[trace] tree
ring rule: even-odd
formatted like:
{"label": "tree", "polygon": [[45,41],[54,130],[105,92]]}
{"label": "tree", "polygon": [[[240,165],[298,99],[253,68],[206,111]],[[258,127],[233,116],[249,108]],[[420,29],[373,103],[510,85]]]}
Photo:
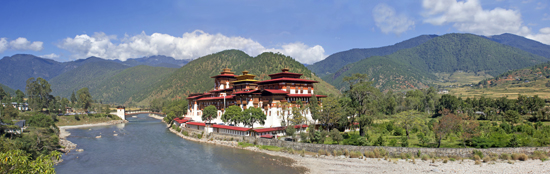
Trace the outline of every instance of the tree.
{"label": "tree", "polygon": [[461,120],[461,124],[460,128],[461,132],[461,136],[463,140],[463,144],[466,149],[466,145],[465,142],[470,139],[474,137],[479,135],[479,133],[477,130],[479,123],[471,117],[470,117],[467,115],[462,115]]}
{"label": "tree", "polygon": [[14,102],[17,102],[19,104],[23,103],[24,101],[25,94],[20,90],[18,89],[16,92],[16,96],[14,100]]}
{"label": "tree", "polygon": [[84,87],[86,88],[82,88],[77,91],[78,100],[81,107],[82,108],[86,110],[90,107],[93,101],[91,94],[89,92],[88,88]]}
{"label": "tree", "polygon": [[293,106],[292,109],[292,118],[290,120],[293,125],[296,125],[303,124],[307,121],[305,117],[304,117],[302,113],[304,112],[305,108],[302,103],[301,101],[298,101],[294,108]]}
{"label": "tree", "polygon": [[505,115],[505,120],[508,122],[512,123],[512,124],[520,122],[521,118],[521,116],[517,111],[513,110],[509,110],[507,111],[506,111],[504,115]]}
{"label": "tree", "polygon": [[286,126],[285,131],[286,135],[292,137],[293,142],[295,138],[296,128],[295,130],[294,126],[290,125],[288,126]]}
{"label": "tree", "polygon": [[73,108],[74,106],[75,108],[75,104],[77,101],[76,94],[75,96],[74,90],[71,95],[70,100]]}
{"label": "tree", "polygon": [[323,125],[325,126],[326,130],[327,130],[335,124],[336,124],[339,119],[340,118],[342,113],[342,109],[338,102],[335,98],[331,97],[329,97],[324,100],[322,109],[319,114],[319,122]]}
{"label": "tree", "polygon": [[369,81],[366,74],[355,74],[350,77],[344,77],[344,81],[348,83],[350,87],[346,94],[352,101],[352,106],[355,110],[355,114],[349,115],[351,119],[350,122],[358,122],[360,127],[360,132],[362,136],[364,133],[363,128],[373,123],[375,113],[377,113],[378,107],[378,100],[381,94],[380,90],[374,87],[372,81]]}
{"label": "tree", "polygon": [[242,110],[239,106],[235,105],[231,105],[233,106],[229,106],[224,113],[221,118],[225,123],[232,123],[235,125],[236,125],[241,122],[243,113],[242,114]]}
{"label": "tree", "polygon": [[338,142],[335,144],[339,144],[342,140],[343,142],[343,137],[340,133],[338,129],[334,128],[330,131],[329,136],[330,136],[332,140]]}
{"label": "tree", "polygon": [[459,125],[460,127],[461,118],[449,112],[448,110],[444,110],[444,116],[438,121],[440,122],[435,123],[434,127],[434,131],[436,138],[438,141],[438,149],[441,145],[441,141],[443,137],[452,132],[457,131],[458,131]]}
{"label": "tree", "polygon": [[410,139],[410,129],[414,126],[420,123],[421,119],[421,113],[416,110],[411,110],[407,111],[401,112],[396,115],[396,120],[395,118],[396,123],[402,127],[406,130],[406,133],[407,139]]}
{"label": "tree", "polygon": [[0,101],[4,101],[4,98],[6,98],[7,94],[3,88],[1,86],[0,88]]}
{"label": "tree", "polygon": [[210,105],[206,107],[203,111],[203,113],[201,117],[203,121],[204,121],[208,120],[209,122],[213,119],[217,117],[217,111],[218,111],[216,107],[214,105]]}
{"label": "tree", "polygon": [[54,97],[49,94],[53,91],[50,89],[50,84],[45,80],[41,78],[37,78],[36,80],[32,77],[27,80],[26,87],[26,91],[28,99],[30,108],[35,111],[37,110],[40,111],[49,104],[49,101]]}
{"label": "tree", "polygon": [[260,108],[250,107],[243,111],[243,121],[244,125],[254,127],[252,126],[256,123],[262,124],[261,125],[265,124],[266,116],[263,111]]}
{"label": "tree", "polygon": [[312,95],[309,101],[308,108],[311,114],[311,116],[315,123],[316,123],[319,118],[319,114],[320,108],[316,95]]}
{"label": "tree", "polygon": [[54,174],[55,170],[54,166],[55,162],[51,159],[59,160],[61,157],[61,153],[56,151],[52,151],[49,155],[42,155],[36,159],[32,159],[30,154],[22,150],[11,150],[4,152],[0,152],[0,158],[3,160],[0,160],[0,173],[26,173],[39,174],[37,173],[44,174]]}

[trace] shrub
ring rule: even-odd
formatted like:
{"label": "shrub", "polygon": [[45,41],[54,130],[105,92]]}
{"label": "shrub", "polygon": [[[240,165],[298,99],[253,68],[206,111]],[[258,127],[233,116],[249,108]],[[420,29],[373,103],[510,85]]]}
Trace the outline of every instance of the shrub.
{"label": "shrub", "polygon": [[189,133],[187,131],[183,131],[182,135],[183,134],[185,136],[189,136]]}
{"label": "shrub", "polygon": [[382,157],[381,156],[380,152],[378,148],[375,148],[373,151],[374,157],[378,158]]}
{"label": "shrub", "polygon": [[401,153],[400,155],[401,159],[408,159],[407,156],[407,154],[405,153]]}
{"label": "shrub", "polygon": [[475,165],[480,165],[481,163],[481,161],[477,160],[475,161]]}
{"label": "shrub", "polygon": [[512,154],[512,159],[517,160],[523,161],[527,160],[528,156],[527,158],[527,155],[526,155],[522,153],[522,154],[521,154],[516,153]]}
{"label": "shrub", "polygon": [[288,152],[290,154],[294,154],[295,152],[296,151],[292,148],[290,148]]}
{"label": "shrub", "polygon": [[420,158],[424,161],[427,161],[430,157],[428,155],[424,155]]}
{"label": "shrub", "polygon": [[476,161],[479,161],[481,159],[479,155],[474,155],[473,159]]}
{"label": "shrub", "polygon": [[449,158],[450,161],[456,161],[456,159],[454,158]]}
{"label": "shrub", "polygon": [[543,151],[534,151],[532,155],[532,159],[541,159],[539,160],[543,161],[547,160],[548,156],[547,158],[547,153]]}
{"label": "shrub", "polygon": [[419,150],[418,149],[417,156],[418,157],[420,158],[422,155],[421,151]]}
{"label": "shrub", "polygon": [[305,157],[305,149],[302,149],[300,152],[300,156]]}
{"label": "shrub", "polygon": [[504,153],[500,155],[500,159],[503,160],[511,160],[512,159],[510,154]]}
{"label": "shrub", "polygon": [[[380,156],[387,156],[388,154],[388,152],[383,148],[379,148]],[[378,148],[374,149],[377,150],[378,150]]]}
{"label": "shrub", "polygon": [[374,153],[375,152],[369,151],[365,153],[365,156],[369,158],[375,158],[376,157]]}
{"label": "shrub", "polygon": [[491,158],[489,156],[485,156],[483,159],[483,162],[486,163],[491,161]]}
{"label": "shrub", "polygon": [[473,150],[474,157],[476,154],[479,158],[483,158],[484,157],[483,152],[482,152],[479,150]]}
{"label": "shrub", "polygon": [[358,157],[362,156],[361,152],[355,151],[351,151],[350,154],[350,156],[348,157],[353,158],[360,158]]}
{"label": "shrub", "polygon": [[401,147],[408,147],[409,145],[408,138],[406,136],[402,136],[401,139]]}
{"label": "shrub", "polygon": [[449,160],[445,158],[443,161],[443,163],[447,163],[448,161]]}
{"label": "shrub", "polygon": [[336,156],[340,156],[343,155],[343,151],[342,150],[338,150],[337,152],[336,150]]}
{"label": "shrub", "polygon": [[350,151],[347,149],[344,150],[344,155],[347,157],[351,156],[350,155]]}
{"label": "shrub", "polygon": [[318,151],[318,155],[325,155],[325,151],[321,149]]}

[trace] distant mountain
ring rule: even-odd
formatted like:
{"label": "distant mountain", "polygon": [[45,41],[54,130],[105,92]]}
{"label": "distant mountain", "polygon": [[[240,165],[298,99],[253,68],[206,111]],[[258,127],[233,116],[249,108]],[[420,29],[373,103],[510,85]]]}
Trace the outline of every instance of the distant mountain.
{"label": "distant mountain", "polygon": [[434,81],[436,76],[428,72],[420,70],[408,65],[394,61],[385,57],[378,56],[374,56],[354,63],[349,64],[333,74],[323,77],[323,80],[333,85],[338,89],[343,90],[347,89],[350,86],[344,82],[343,77],[350,76],[356,73],[367,74],[369,79],[370,80],[374,81],[375,87],[385,90],[390,89],[396,90],[413,89],[419,89],[428,87],[429,82]]}
{"label": "distant mountain", "polygon": [[15,96],[15,91],[17,91],[5,85],[1,84],[0,85],[0,86],[4,91],[8,93],[12,96]]}
{"label": "distant mountain", "polygon": [[395,52],[387,57],[395,61],[410,65],[416,68],[432,73],[439,73],[443,72],[450,73],[457,71],[474,72],[484,72],[492,76],[496,76],[507,71],[523,68],[548,61],[549,59],[523,51],[523,50],[491,41],[479,36],[471,34],[447,34],[432,39],[416,47]]}
{"label": "distant mountain", "polygon": [[141,65],[129,68],[128,68],[102,81],[97,83],[94,88],[90,90],[90,92],[95,100],[101,100],[107,103],[114,103],[121,104],[134,101],[130,98],[134,95],[139,96],[147,94],[139,93],[143,90],[155,85],[171,75],[171,74],[178,69],[173,68],[157,67],[153,67],[145,65]]}
{"label": "distant mountain", "polygon": [[524,37],[512,34],[506,33],[503,34],[486,37],[488,39],[502,44],[511,46],[528,52],[537,55],[548,58],[550,58],[550,45],[547,45],[534,40],[528,39]]}
{"label": "distant mountain", "polygon": [[70,97],[71,93],[80,89],[84,87],[88,87],[90,91],[94,89],[100,82],[111,77],[117,73],[129,67],[125,65],[108,60],[100,59],[96,59],[97,61],[90,62],[59,75],[48,81],[51,85],[52,95],[57,96],[66,97]]}
{"label": "distant mountain", "polygon": [[312,65],[306,66],[317,75],[321,77],[331,73],[334,73],[340,69],[348,64],[352,63],[357,62],[363,59],[374,56],[383,56],[388,55],[400,50],[415,47],[433,38],[437,37],[437,35],[421,35],[414,38],[409,39],[399,43],[389,46],[374,48],[357,49],[353,49],[346,51],[336,53],[329,56],[325,59]]}
{"label": "distant mountain", "polygon": [[494,42],[479,36],[471,34],[448,34],[431,39],[415,47],[401,50],[389,55],[382,57],[371,57],[348,65],[338,71],[322,78],[339,89],[348,88],[342,81],[342,76],[348,76],[354,73],[365,73],[375,81],[375,85],[383,90],[390,89],[417,88],[422,87],[431,81],[439,80],[433,75],[437,73],[444,73],[451,74],[458,71],[478,73],[482,72],[490,75],[495,76],[508,71],[527,67],[548,61],[549,59],[526,52],[520,49]]}
{"label": "distant mountain", "polygon": [[174,58],[160,55],[156,55],[158,56],[152,56],[140,58],[132,58],[128,59],[125,61],[117,61],[123,64],[131,67],[141,65],[146,65],[156,67],[178,68],[179,68],[188,63],[190,61],[188,60],[178,60]]}
{"label": "distant mountain", "polygon": [[14,89],[19,89],[23,91],[25,90],[26,82],[30,77],[40,77],[48,80],[64,72],[73,68],[69,65],[55,61],[56,60],[46,59],[27,54],[15,54],[17,55],[3,57],[0,61],[0,74],[2,74],[0,77],[0,83],[8,86]]}
{"label": "distant mountain", "polygon": [[329,84],[317,77],[303,65],[292,58],[281,54],[269,53],[262,53],[256,57],[252,57],[241,51],[237,50],[227,50],[199,58],[192,61],[176,71],[168,77],[160,82],[155,84],[149,88],[135,94],[131,97],[134,102],[141,102],[141,104],[148,104],[147,102],[155,98],[171,99],[184,98],[190,93],[205,92],[211,90],[214,85],[214,81],[210,77],[219,74],[223,68],[230,67],[235,74],[241,74],[242,71],[246,70],[255,75],[257,80],[264,80],[269,79],[269,74],[280,72],[282,68],[290,68],[290,72],[300,73],[304,74],[303,78],[306,78],[320,81],[315,87],[316,93],[333,94],[337,94],[340,92]]}
{"label": "distant mountain", "polygon": [[177,60],[171,57],[163,56],[153,56],[141,58],[127,59],[129,60],[123,62],[118,60],[108,60],[96,57],[91,57],[84,59],[79,59],[74,61],[64,62],[60,62],[50,59],[41,58],[33,55],[25,54],[16,54],[12,56],[7,56],[1,59],[0,60],[0,74],[4,75],[0,77],[0,83],[15,89],[25,90],[26,80],[32,77],[36,78],[40,77],[49,80],[63,73],[74,69],[88,63],[101,62],[104,64],[112,63],[126,65],[127,67],[131,67],[141,65],[147,65],[157,67],[179,68],[188,62],[188,60]]}

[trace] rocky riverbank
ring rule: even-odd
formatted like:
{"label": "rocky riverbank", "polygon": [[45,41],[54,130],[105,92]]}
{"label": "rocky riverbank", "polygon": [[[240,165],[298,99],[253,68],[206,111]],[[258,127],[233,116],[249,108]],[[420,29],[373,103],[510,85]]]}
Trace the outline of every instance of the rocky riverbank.
{"label": "rocky riverbank", "polygon": [[77,145],[77,144],[71,142],[66,139],[70,134],[66,129],[72,129],[89,127],[102,126],[119,124],[123,123],[127,123],[129,121],[123,120],[113,120],[111,121],[102,123],[90,124],[79,125],[65,126],[60,126],[59,129],[60,133],[59,134],[59,144],[64,148],[60,149],[58,149],[64,153],[67,153],[74,149],[76,149]]}
{"label": "rocky riverbank", "polygon": [[[419,159],[377,158],[350,158],[343,155],[339,156],[327,156],[309,152],[302,155],[298,153],[289,154],[285,152],[264,150],[254,146],[243,148],[252,151],[265,153],[271,155],[289,158],[295,160],[294,167],[304,167],[308,169],[308,173],[550,173],[550,162],[544,162],[540,160],[528,160],[524,161],[508,160],[500,160],[476,163],[474,160],[468,159],[451,160],[449,159],[433,159],[423,160]],[[170,128],[170,131],[183,138],[188,140],[237,148],[241,148],[236,141],[229,141],[209,140],[205,138],[201,139],[186,136]]]}

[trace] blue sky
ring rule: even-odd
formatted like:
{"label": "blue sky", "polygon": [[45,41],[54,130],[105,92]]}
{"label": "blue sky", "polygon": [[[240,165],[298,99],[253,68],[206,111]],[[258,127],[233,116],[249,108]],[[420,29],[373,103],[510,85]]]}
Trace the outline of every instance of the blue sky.
{"label": "blue sky", "polygon": [[22,53],[32,54],[61,61],[66,61],[96,56],[109,59],[124,59],[155,55],[166,55],[181,59],[192,59],[227,49],[240,49],[254,56],[266,51],[279,52],[292,57],[301,62],[310,64],[321,60],[334,53],[355,48],[366,48],[386,46],[423,34],[470,33],[489,36],[505,33],[513,33],[550,45],[550,0],[544,0],[413,0],[325,1],[287,1],[283,0],[271,1],[138,1],[32,1],[0,1],[0,53],[1,57]]}

